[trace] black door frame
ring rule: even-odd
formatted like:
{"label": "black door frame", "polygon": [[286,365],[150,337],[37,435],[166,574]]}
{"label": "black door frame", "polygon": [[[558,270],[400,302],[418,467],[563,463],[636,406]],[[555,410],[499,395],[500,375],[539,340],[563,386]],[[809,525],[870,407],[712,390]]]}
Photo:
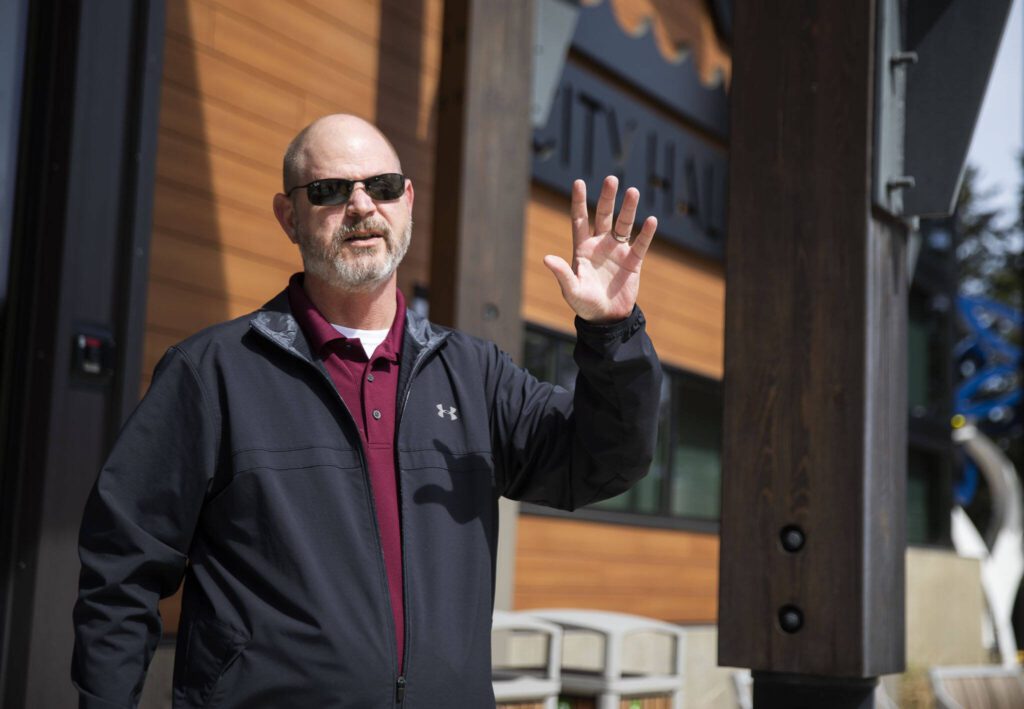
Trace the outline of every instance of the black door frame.
{"label": "black door frame", "polygon": [[[69,675],[72,641],[71,611],[79,572],[76,543],[83,503],[114,436],[137,399],[141,365],[165,16],[165,0],[114,3],[96,0],[15,0],[26,12],[23,84],[7,297],[0,330],[0,461],[0,704],[6,707],[72,706],[77,702]],[[105,364],[98,373],[74,364],[79,333],[101,334]]]}

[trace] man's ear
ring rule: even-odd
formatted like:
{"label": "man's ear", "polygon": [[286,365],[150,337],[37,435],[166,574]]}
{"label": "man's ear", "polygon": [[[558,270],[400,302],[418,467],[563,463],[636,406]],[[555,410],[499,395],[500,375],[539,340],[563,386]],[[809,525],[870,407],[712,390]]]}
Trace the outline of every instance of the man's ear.
{"label": "man's ear", "polygon": [[414,192],[413,185],[411,179],[407,179],[406,182],[405,193],[408,200],[410,215],[412,212],[414,200]]}
{"label": "man's ear", "polygon": [[273,199],[273,209],[275,216],[281,227],[292,243],[298,243],[296,232],[294,204],[288,196],[282,193],[277,193]]}

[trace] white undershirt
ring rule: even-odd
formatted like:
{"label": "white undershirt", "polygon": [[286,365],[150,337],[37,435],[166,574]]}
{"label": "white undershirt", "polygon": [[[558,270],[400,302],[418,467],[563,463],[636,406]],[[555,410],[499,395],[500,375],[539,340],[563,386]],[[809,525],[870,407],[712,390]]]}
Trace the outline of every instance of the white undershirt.
{"label": "white undershirt", "polygon": [[386,338],[391,328],[379,330],[370,330],[356,329],[332,323],[332,327],[337,331],[349,339],[359,339],[368,358],[371,360],[376,349]]}

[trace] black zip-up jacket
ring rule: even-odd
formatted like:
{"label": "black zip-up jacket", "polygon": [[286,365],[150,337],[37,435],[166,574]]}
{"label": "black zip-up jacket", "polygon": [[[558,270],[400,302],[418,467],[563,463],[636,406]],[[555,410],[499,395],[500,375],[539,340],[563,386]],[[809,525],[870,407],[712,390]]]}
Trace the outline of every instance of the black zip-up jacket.
{"label": "black zip-up jacket", "polygon": [[652,459],[662,374],[638,308],[623,322],[601,327],[577,320],[579,377],[574,395],[532,377],[492,344],[436,326],[408,311],[398,385],[396,448],[403,546],[406,635],[405,667],[398,667],[386,574],[360,438],[350,414],[290,312],[284,292],[257,313],[207,329],[169,350],[158,365],[150,389],[124,428],[88,499],[80,535],[81,575],[73,669],[83,708],[134,707],[162,628],[156,604],[185,581],[174,673],[174,707],[271,708],[399,707],[413,709],[494,707],[489,650],[500,495],[570,510],[620,493],[645,474]]}

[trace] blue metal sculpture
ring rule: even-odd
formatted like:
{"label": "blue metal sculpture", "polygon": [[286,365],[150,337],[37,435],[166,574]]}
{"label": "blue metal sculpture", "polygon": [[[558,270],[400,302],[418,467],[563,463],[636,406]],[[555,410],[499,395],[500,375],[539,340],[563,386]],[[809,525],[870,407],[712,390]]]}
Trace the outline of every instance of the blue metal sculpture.
{"label": "blue metal sculpture", "polygon": [[[954,358],[964,379],[956,387],[954,395],[954,411],[960,423],[971,422],[995,441],[1020,425],[1021,378],[1022,350],[1020,343],[1024,314],[1002,303],[979,296],[959,296],[957,300],[957,310],[966,333],[954,349]],[[979,480],[979,472],[974,462],[967,455],[962,476],[953,489],[957,504],[966,505],[974,498]]]}

